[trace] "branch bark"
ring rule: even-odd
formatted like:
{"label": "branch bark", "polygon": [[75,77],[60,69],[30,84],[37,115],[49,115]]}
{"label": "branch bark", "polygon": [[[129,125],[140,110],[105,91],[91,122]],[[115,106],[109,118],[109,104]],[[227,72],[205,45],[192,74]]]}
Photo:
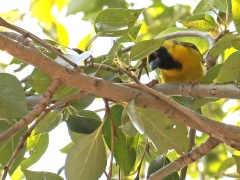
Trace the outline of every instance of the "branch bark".
{"label": "branch bark", "polygon": [[[35,49],[28,47],[22,45],[12,40],[1,34],[0,35],[0,49],[6,51],[10,54],[21,59],[26,62],[32,65],[46,73],[53,79],[59,78],[64,84],[72,86],[94,94],[98,96],[120,102],[129,102],[135,98],[138,94],[138,97],[135,102],[137,106],[147,108],[149,108],[167,116],[183,124],[192,128],[203,132],[209,134],[209,132],[205,130],[197,123],[188,116],[189,112],[205,124],[232,141],[236,142],[240,142],[240,137],[235,135],[240,133],[240,128],[235,126],[220,123],[208,118],[186,108],[184,111],[179,111],[177,107],[182,105],[177,104],[173,106],[168,102],[172,99],[164,100],[160,99],[155,96],[151,95],[151,94],[135,88],[128,87],[98,78],[89,76],[67,68],[59,64]],[[240,147],[233,147],[238,149]]]}

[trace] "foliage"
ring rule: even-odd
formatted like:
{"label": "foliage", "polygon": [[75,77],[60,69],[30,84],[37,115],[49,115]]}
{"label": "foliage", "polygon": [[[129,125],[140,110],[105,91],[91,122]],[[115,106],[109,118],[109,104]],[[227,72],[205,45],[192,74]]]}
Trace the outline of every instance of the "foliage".
{"label": "foliage", "polygon": [[[116,1],[108,0],[93,1],[81,0],[60,1],[54,0],[31,0],[29,12],[23,13],[17,9],[1,14],[2,18],[10,23],[14,23],[28,17],[37,18],[39,26],[46,36],[49,43],[67,58],[78,65],[85,75],[125,85],[128,84],[130,88],[134,81],[148,77],[149,69],[144,58],[157,49],[168,37],[172,33],[177,33],[173,38],[180,41],[193,42],[205,57],[218,58],[216,66],[211,67],[203,79],[202,84],[238,84],[240,77],[239,59],[240,39],[239,33],[240,27],[240,0],[226,0],[222,1],[206,0],[201,0],[192,11],[190,6],[179,4],[170,7],[158,0],[151,0],[149,6],[141,9],[134,9],[135,4],[129,4],[123,0]],[[31,133],[23,136],[29,136],[25,144],[19,140],[27,129],[27,125],[6,140],[0,143],[0,170],[7,165],[17,146],[21,148],[17,157],[8,172],[12,179],[61,179],[65,178],[69,180],[106,178],[105,174],[110,179],[138,179],[151,178],[151,174],[166,166],[189,151],[190,142],[187,127],[168,116],[147,108],[138,107],[134,101],[141,95],[142,89],[138,95],[129,101],[112,101],[111,105],[107,104],[112,100],[107,97],[100,97],[105,101],[104,116],[99,115],[91,109],[86,110],[90,105],[99,103],[99,94],[89,88],[89,93],[79,96],[83,91],[64,83],[54,94],[48,107],[32,119],[33,123],[28,125],[28,131],[40,117],[44,116],[42,120]],[[45,97],[45,93],[53,81],[51,76],[42,70],[35,68],[29,74],[26,80],[20,81],[15,77],[20,72],[24,73],[30,65],[16,56],[11,63],[3,65],[2,68],[18,65],[13,74],[0,72],[0,133],[3,133],[26,118],[40,101],[30,106],[29,101],[31,97]],[[217,179],[229,177],[240,178],[239,171],[240,165],[239,152],[223,143],[219,145],[204,156],[189,165],[187,176],[193,179],[203,176],[207,179],[213,178]],[[177,97],[173,98],[186,107],[222,123],[230,123],[237,127],[240,122],[229,118],[239,118],[232,115],[239,115],[239,102],[235,100],[210,98],[188,98]],[[30,170],[31,166],[41,160],[50,143],[49,138],[51,131],[57,131],[61,122],[66,124],[66,129],[71,139],[61,151],[66,154],[66,162],[64,166],[57,164],[59,172],[45,172],[41,169],[34,171]],[[71,31],[58,17],[65,11],[68,6],[66,14],[63,18],[76,17],[82,13],[81,22],[71,22],[74,24],[91,23],[91,27],[86,34],[79,38],[80,31]],[[55,53],[43,46],[43,44],[32,41],[39,51],[65,67],[72,74],[71,66]],[[103,38],[114,41],[111,48],[104,47],[106,52],[98,56],[92,55],[92,50],[97,40]],[[211,36],[215,41],[211,44],[208,38],[189,35],[182,36],[181,32],[193,32],[201,31]],[[208,135],[197,131],[195,148],[207,140]],[[164,179],[179,179],[180,170],[170,174]],[[70,48],[72,39],[77,40],[74,48]],[[114,93],[111,89],[105,89],[109,94]],[[161,76],[156,76],[161,82]]]}

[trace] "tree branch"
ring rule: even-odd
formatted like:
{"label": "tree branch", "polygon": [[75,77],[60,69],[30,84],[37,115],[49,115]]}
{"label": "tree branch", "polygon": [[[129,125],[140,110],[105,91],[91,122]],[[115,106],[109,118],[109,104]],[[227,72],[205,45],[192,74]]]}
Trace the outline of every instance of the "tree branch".
{"label": "tree branch", "polygon": [[[164,95],[171,96],[180,96],[198,98],[209,98],[218,99],[222,98],[235,99],[240,99],[240,89],[235,85],[228,84],[224,85],[217,85],[193,84],[195,85],[189,84],[155,84],[153,88],[154,89],[159,92],[163,93]],[[121,84],[130,87],[138,88],[138,84],[129,84],[123,83]]]}
{"label": "tree branch", "polygon": [[[130,102],[132,100],[138,95],[138,97],[135,102],[137,106],[147,108],[149,108],[167,116],[179,122],[192,128],[203,132],[209,134],[209,133],[191,118],[194,117],[201,121],[208,126],[209,126],[217,132],[225,137],[227,137],[231,140],[236,142],[240,142],[240,137],[235,135],[240,133],[240,128],[222,123],[217,122],[213,120],[203,116],[195,112],[183,107],[179,104],[175,103],[173,107],[172,100],[167,98],[161,99],[149,93],[137,89],[124,86],[98,78],[92,77],[72,71],[54,61],[40,52],[28,47],[23,46],[22,45],[20,49],[15,47],[17,47],[18,43],[0,34],[0,49],[6,51],[10,54],[17,57],[41,70],[46,73],[54,79],[57,78],[61,79],[64,84],[72,86],[94,94],[101,97],[110,99],[114,101],[126,102]],[[237,149],[240,149],[238,146],[232,146]],[[181,111],[177,108],[177,107],[181,107]]]}
{"label": "tree branch", "polygon": [[169,164],[165,166],[156,172],[150,175],[149,180],[157,180],[162,179],[168,175],[191,163],[194,162],[199,159],[205,155],[222,142],[217,139],[209,137],[206,142],[202,144],[198,147],[187,153],[186,153],[182,156],[176,160]]}
{"label": "tree branch", "polygon": [[53,81],[47,89],[38,105],[23,118],[18,122],[7,130],[1,134],[0,139],[0,143],[4,141],[6,139],[10,137],[17,132],[28,125],[29,124],[33,122],[35,118],[39,116],[46,108],[50,103],[51,101],[51,99],[56,90],[60,87],[61,83],[62,83],[60,78],[54,78]]}

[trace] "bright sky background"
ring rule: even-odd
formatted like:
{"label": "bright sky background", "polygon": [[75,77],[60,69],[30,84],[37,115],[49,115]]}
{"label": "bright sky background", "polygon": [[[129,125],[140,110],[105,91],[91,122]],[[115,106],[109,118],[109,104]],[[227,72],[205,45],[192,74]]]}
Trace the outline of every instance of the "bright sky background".
{"label": "bright sky background", "polygon": [[[65,123],[61,123],[57,128],[50,133],[50,139],[49,146],[46,152],[40,160],[36,164],[29,168],[30,170],[41,171],[48,171],[52,172],[57,173],[60,167],[64,165],[66,156],[59,151],[62,148],[69,142],[71,141]],[[84,37],[92,29],[91,24],[85,21],[79,22],[80,16],[81,18],[81,13],[64,18],[67,8],[66,8],[58,15],[54,8],[52,12],[57,17],[59,21],[67,27],[69,34],[75,34],[76,36],[71,36],[70,43],[69,47],[76,47],[78,40]],[[25,12],[29,10],[29,4],[30,0],[0,0],[1,4],[0,9],[0,13],[6,13],[10,10],[18,7],[21,12]],[[37,20],[29,16],[25,16],[22,23],[21,21],[15,23],[15,24],[28,31],[33,33],[41,38],[45,37],[37,23]],[[111,38],[104,39],[104,46],[103,43],[103,38],[98,38],[94,43],[92,48],[94,51],[94,56],[107,53],[112,44]],[[196,7],[198,1],[190,0],[162,0],[166,5],[171,6],[177,3],[186,4]],[[131,2],[135,3],[134,8],[143,8],[149,6],[152,2],[148,0],[139,1],[137,0],[128,0],[129,4]],[[0,54],[0,62],[4,62],[7,63],[11,61],[12,57],[4,52]],[[102,100],[98,100],[87,109],[98,109],[103,105]],[[26,73],[30,73],[32,68],[28,68],[25,73],[20,73],[14,74],[20,79],[25,78]],[[17,67],[13,66],[8,67],[4,70],[9,73],[13,73],[13,69]],[[231,114],[231,119],[239,119],[235,117],[240,114]],[[78,24],[72,24],[69,22],[76,22],[76,19],[78,19]],[[103,112],[99,115],[103,116]],[[60,174],[64,177],[64,173]],[[106,179],[105,176],[101,179]],[[86,28],[80,28],[84,26]],[[227,107],[224,108],[227,109]]]}

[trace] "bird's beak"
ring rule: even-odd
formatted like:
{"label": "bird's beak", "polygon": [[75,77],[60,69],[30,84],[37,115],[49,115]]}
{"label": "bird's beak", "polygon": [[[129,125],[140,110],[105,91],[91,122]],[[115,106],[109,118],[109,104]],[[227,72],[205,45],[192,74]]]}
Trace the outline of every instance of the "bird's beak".
{"label": "bird's beak", "polygon": [[159,66],[160,62],[161,61],[159,57],[158,57],[149,63],[150,65],[151,70],[154,70],[155,69]]}

